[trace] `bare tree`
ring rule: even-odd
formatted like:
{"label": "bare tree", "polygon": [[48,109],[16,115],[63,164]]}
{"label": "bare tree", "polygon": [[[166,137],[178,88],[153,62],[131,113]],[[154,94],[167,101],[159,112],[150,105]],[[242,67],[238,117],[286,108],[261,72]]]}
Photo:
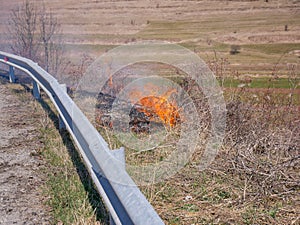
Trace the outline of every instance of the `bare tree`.
{"label": "bare tree", "polygon": [[53,74],[57,74],[62,62],[62,54],[63,50],[62,48],[61,31],[61,27],[57,20],[54,16],[52,12],[47,12],[44,3],[41,12],[39,18],[40,40],[42,47],[41,53],[44,59],[42,64],[47,71]]}
{"label": "bare tree", "polygon": [[56,76],[62,63],[63,47],[62,49],[61,29],[60,24],[51,11],[47,11],[43,2],[41,9],[39,9],[29,0],[25,0],[21,6],[12,11],[8,27],[9,35],[13,41],[10,46],[13,52],[14,53],[31,59],[39,63],[47,71]]}
{"label": "bare tree", "polygon": [[10,18],[9,23],[8,29],[9,35],[13,41],[13,42],[10,46],[13,52],[16,54],[35,60],[37,55],[38,47],[38,40],[36,30],[37,32],[37,9],[34,4],[26,0],[23,4],[16,9],[12,11]]}

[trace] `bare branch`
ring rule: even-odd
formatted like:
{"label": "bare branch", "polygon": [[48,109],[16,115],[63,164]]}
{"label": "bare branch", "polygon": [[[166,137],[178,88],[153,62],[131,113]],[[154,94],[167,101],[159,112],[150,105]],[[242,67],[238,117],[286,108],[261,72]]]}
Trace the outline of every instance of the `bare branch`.
{"label": "bare branch", "polygon": [[42,4],[42,8],[38,9],[31,0],[26,0],[16,9],[12,10],[8,26],[8,33],[12,41],[10,46],[13,52],[14,53],[31,59],[39,63],[47,71],[56,76],[61,66],[62,62],[63,49],[62,45],[61,30],[60,24],[51,11],[47,11],[44,3]]}

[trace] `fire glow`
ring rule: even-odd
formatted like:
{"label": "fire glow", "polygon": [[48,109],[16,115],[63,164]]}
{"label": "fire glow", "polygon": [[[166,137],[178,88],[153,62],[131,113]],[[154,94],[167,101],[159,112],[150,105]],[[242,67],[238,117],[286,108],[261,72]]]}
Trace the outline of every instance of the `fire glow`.
{"label": "fire glow", "polygon": [[175,101],[170,101],[169,98],[171,94],[175,92],[175,90],[171,90],[160,96],[149,96],[141,98],[136,104],[142,106],[137,108],[138,111],[142,112],[152,120],[156,117],[154,115],[158,116],[162,122],[170,127],[175,127],[175,126],[179,121],[180,120],[179,109]]}

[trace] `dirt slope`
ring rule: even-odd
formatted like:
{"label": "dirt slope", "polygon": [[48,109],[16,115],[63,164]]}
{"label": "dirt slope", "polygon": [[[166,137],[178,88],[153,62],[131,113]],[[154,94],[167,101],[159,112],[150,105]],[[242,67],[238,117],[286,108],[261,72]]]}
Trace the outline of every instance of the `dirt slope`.
{"label": "dirt slope", "polygon": [[29,93],[26,93],[23,88],[17,85],[4,84],[0,79],[0,224],[49,224],[50,219],[43,203],[41,192],[41,186],[43,183],[42,173],[43,169],[43,163],[37,153],[41,145],[38,139],[39,134],[38,129],[40,123],[39,116],[35,109],[37,103],[28,98]]}

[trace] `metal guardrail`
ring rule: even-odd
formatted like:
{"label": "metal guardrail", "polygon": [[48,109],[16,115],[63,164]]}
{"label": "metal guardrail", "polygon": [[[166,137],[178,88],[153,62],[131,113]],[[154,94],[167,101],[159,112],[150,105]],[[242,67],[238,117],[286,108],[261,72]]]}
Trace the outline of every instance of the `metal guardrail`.
{"label": "metal guardrail", "polygon": [[[162,220],[133,181],[124,168],[125,159],[124,158],[124,148],[117,150],[111,151],[105,141],[69,96],[66,92],[65,86],[59,84],[57,80],[35,63],[28,59],[0,51],[0,62],[9,65],[9,78],[10,82],[15,82],[16,78],[14,72],[15,68],[23,71],[33,78],[33,94],[36,99],[40,99],[40,88],[42,88],[52,101],[59,113],[60,123],[60,128],[65,128],[69,131],[81,154],[87,168],[92,178],[108,209],[111,216],[111,224],[123,224],[127,225],[134,224],[149,225],[164,224]],[[123,157],[124,163],[119,162]]]}

